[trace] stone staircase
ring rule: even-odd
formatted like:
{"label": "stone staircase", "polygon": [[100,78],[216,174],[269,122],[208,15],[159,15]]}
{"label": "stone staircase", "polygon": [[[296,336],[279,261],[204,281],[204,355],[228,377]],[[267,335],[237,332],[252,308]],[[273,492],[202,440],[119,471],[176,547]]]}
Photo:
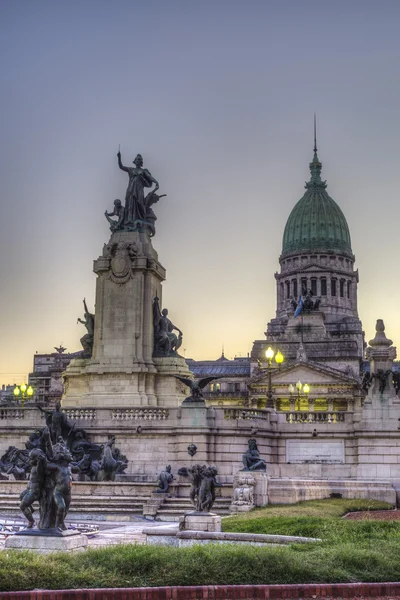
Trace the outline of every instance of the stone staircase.
{"label": "stone staircase", "polygon": [[[158,521],[179,521],[179,517],[183,515],[186,512],[195,510],[188,497],[181,498],[175,497],[167,497],[157,511],[155,518]],[[228,515],[231,499],[228,497],[219,496],[221,497],[217,497],[211,511],[219,515]]]}
{"label": "stone staircase", "polygon": [[[72,503],[69,511],[69,515],[75,515],[82,519],[105,520],[128,520],[132,517],[142,516],[143,512],[143,505],[148,501],[148,496],[132,496],[114,495],[110,496],[100,495],[89,495],[74,494]],[[0,516],[20,514],[19,501],[19,494],[0,494]]]}

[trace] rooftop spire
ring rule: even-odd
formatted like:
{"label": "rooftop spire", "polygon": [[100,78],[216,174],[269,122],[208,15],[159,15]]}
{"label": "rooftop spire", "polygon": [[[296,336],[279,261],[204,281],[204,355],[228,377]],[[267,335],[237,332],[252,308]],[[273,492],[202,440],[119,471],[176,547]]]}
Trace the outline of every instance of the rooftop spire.
{"label": "rooftop spire", "polygon": [[322,165],[318,159],[317,150],[317,136],[316,117],[316,113],[314,113],[314,148],[313,150],[314,154],[313,159],[309,166],[311,174],[311,178],[309,182],[306,183],[306,188],[315,187],[326,187],[326,182],[321,181],[321,173]]}
{"label": "rooftop spire", "polygon": [[317,152],[317,143],[316,138],[317,140],[316,131],[316,113],[314,113],[314,154],[318,153]]}

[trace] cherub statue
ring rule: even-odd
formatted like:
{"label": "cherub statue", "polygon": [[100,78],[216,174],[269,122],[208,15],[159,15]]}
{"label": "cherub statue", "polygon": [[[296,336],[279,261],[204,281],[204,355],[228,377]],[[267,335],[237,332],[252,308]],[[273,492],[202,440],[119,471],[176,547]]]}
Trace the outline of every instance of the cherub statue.
{"label": "cherub statue", "polygon": [[[119,199],[114,199],[114,208],[112,212],[105,211],[105,216],[110,225],[110,230],[113,232],[118,230],[123,229],[125,211],[124,207]],[[115,220],[110,218],[114,216],[118,218]]]}

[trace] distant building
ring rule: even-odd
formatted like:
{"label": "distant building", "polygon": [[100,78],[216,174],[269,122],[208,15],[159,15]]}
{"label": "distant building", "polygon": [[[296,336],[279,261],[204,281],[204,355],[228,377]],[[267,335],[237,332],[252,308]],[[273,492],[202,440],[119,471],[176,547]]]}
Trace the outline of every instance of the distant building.
{"label": "distant building", "polygon": [[187,359],[186,361],[195,378],[212,377],[218,378],[208,384],[204,389],[203,393],[208,405],[228,406],[231,405],[247,406],[249,393],[246,381],[250,374],[250,357],[236,357],[232,360],[227,359],[222,352],[221,358],[213,360],[196,361],[192,359]]}
{"label": "distant building", "polygon": [[14,399],[14,395],[13,393],[15,386],[14,384],[7,384],[5,385],[3,384],[0,391],[0,403],[3,404],[10,404]]}
{"label": "distant building", "polygon": [[28,383],[34,388],[34,401],[41,403],[39,404],[53,405],[58,401],[60,401],[63,393],[63,388],[62,375],[71,360],[81,355],[81,351],[73,353],[65,353],[66,348],[61,347],[55,348],[56,352],[52,353],[35,353],[33,363],[33,372],[28,375]]}

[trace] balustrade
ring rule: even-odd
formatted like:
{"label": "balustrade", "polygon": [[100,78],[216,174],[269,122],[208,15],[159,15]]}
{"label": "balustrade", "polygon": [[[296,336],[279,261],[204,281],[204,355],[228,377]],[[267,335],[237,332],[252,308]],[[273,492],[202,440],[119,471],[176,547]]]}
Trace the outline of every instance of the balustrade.
{"label": "balustrade", "polygon": [[309,423],[334,424],[345,421],[345,414],[340,412],[305,412],[298,411],[286,413],[286,422],[289,423],[300,424]]}

